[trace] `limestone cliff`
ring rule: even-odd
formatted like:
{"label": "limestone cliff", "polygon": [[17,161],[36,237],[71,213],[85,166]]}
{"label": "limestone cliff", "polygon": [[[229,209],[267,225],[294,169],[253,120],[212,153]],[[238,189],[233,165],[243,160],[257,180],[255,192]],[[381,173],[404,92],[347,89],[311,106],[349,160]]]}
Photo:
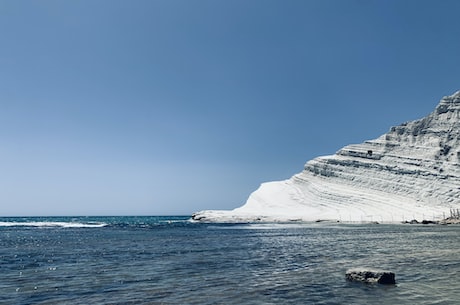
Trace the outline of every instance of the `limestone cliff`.
{"label": "limestone cliff", "polygon": [[433,112],[424,118],[392,127],[389,132],[376,139],[359,144],[349,145],[339,150],[335,155],[316,158],[306,163],[302,172],[284,181],[265,183],[249,197],[245,205],[232,211],[204,211],[193,214],[194,219],[204,221],[276,221],[297,220],[312,221],[326,219],[348,221],[398,221],[414,219],[439,219],[451,209],[460,207],[460,91],[450,96],[444,97]]}

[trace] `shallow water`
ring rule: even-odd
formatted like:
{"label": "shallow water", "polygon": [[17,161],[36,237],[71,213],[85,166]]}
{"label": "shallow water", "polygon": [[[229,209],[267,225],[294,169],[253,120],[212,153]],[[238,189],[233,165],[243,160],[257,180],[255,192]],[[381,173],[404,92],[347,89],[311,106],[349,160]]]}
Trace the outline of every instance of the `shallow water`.
{"label": "shallow water", "polygon": [[[0,304],[267,304],[460,304],[460,226],[386,225],[306,224],[212,224],[196,224],[188,222],[186,217],[101,217],[97,218],[0,218],[0,258],[1,264],[0,291]],[[370,267],[390,270],[396,273],[396,286],[368,285],[344,281],[346,269],[355,267]],[[22,223],[16,226],[10,222]]]}

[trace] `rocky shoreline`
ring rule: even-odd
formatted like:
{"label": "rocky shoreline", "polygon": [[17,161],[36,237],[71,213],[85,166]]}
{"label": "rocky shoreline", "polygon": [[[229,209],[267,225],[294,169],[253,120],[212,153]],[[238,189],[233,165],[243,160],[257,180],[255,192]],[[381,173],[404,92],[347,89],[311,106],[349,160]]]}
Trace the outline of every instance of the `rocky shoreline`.
{"label": "rocky shoreline", "polygon": [[442,224],[460,224],[460,219],[446,219],[444,220],[443,220],[439,223]]}
{"label": "rocky shoreline", "polygon": [[441,225],[456,224],[460,224],[460,219],[455,218],[453,219],[449,218],[439,221],[423,220],[420,222],[416,220],[406,221],[402,223],[407,224],[437,224]]}

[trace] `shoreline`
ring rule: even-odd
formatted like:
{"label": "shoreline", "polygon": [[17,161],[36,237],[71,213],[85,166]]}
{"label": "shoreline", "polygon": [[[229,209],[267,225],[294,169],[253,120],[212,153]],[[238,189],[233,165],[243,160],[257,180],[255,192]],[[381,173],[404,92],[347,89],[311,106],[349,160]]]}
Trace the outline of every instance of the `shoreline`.
{"label": "shoreline", "polygon": [[358,225],[369,224],[402,225],[408,224],[413,225],[460,225],[460,219],[454,218],[450,218],[438,220],[422,220],[420,221],[415,219],[411,220],[397,221],[367,221],[363,220],[351,221],[347,221],[336,219],[319,219],[315,220],[291,219],[261,217],[247,218],[236,218],[230,219],[223,216],[220,220],[218,216],[213,218],[201,217],[196,217],[193,213],[190,218],[191,222],[207,224],[317,224],[321,223],[330,224],[341,224]]}
{"label": "shoreline", "polygon": [[346,219],[334,217],[318,217],[319,215],[307,217],[300,215],[273,214],[269,215],[262,215],[255,213],[239,213],[234,211],[220,210],[207,210],[194,213],[190,216],[190,222],[203,223],[242,224],[283,223],[288,224],[303,223],[307,224],[320,223],[364,224],[420,224],[424,225],[433,224],[439,225],[456,224],[460,224],[460,218],[455,215],[451,215],[448,217],[434,217],[430,219],[424,217],[416,218],[408,218],[402,217],[402,220],[396,220],[392,215],[391,219],[387,217],[380,217],[380,219],[375,219],[378,217],[350,217],[350,219]]}

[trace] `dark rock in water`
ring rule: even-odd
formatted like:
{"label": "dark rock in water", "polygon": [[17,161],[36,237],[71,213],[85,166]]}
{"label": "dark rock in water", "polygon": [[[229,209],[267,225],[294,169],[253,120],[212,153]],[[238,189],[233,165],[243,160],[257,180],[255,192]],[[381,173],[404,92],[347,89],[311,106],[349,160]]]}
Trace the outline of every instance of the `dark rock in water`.
{"label": "dark rock in water", "polygon": [[359,269],[351,269],[346,272],[346,279],[350,281],[356,281],[366,283],[393,284],[395,284],[395,274],[392,272],[379,270]]}
{"label": "dark rock in water", "polygon": [[428,220],[423,220],[420,222],[415,219],[414,219],[410,221],[406,221],[402,223],[409,224],[437,224],[440,222]]}
{"label": "dark rock in water", "polygon": [[206,219],[206,217],[198,214],[199,213],[193,213],[191,217],[192,217],[193,220],[198,221],[204,221],[202,220]]}

